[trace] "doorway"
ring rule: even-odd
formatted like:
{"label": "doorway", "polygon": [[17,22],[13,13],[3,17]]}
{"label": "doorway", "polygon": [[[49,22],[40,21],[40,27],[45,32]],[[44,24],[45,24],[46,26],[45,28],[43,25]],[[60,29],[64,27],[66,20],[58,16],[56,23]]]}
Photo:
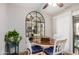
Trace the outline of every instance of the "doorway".
{"label": "doorway", "polygon": [[79,15],[75,15],[77,16],[73,16],[73,53],[77,54],[78,56],[79,52]]}

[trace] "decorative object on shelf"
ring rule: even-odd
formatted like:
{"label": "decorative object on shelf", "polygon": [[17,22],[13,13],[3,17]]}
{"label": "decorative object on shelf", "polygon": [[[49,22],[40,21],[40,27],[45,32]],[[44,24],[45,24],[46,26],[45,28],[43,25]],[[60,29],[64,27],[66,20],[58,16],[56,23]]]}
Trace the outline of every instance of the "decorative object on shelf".
{"label": "decorative object on shelf", "polygon": [[[26,34],[26,37],[31,37],[31,34],[33,34],[35,38],[38,35],[39,37],[42,37],[45,36],[45,20],[42,14],[36,11],[32,11],[26,15],[26,20],[25,20],[25,34]],[[39,34],[39,35],[38,34]]]}
{"label": "decorative object on shelf", "polygon": [[22,38],[16,30],[12,30],[14,31],[8,31],[5,35],[5,50],[7,53],[8,54],[18,54],[19,52],[19,42],[20,42]]}

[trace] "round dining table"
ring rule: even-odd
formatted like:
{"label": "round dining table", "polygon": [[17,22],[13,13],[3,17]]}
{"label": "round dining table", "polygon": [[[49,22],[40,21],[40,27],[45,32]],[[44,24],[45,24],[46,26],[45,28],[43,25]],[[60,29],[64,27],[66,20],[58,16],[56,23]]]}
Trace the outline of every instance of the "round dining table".
{"label": "round dining table", "polygon": [[48,48],[54,46],[54,40],[49,41],[51,42],[37,42],[37,41],[30,43],[33,45],[38,45],[45,49],[46,48]]}

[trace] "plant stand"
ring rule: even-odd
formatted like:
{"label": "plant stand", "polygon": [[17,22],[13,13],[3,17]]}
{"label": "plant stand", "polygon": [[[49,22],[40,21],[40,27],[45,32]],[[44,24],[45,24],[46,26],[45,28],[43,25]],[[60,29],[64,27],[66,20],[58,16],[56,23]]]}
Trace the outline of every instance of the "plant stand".
{"label": "plant stand", "polygon": [[8,52],[5,54],[10,55],[18,55],[19,53],[19,44],[6,43],[5,46],[5,52]]}

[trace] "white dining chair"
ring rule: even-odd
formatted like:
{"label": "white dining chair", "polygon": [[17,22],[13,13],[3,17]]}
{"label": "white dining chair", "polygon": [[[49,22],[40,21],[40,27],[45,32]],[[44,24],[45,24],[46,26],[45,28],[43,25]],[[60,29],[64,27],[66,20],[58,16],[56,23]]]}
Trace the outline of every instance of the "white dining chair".
{"label": "white dining chair", "polygon": [[44,49],[44,52],[48,55],[62,55],[64,51],[64,48],[66,43],[66,39],[63,39],[59,40],[55,40],[54,42],[54,46]]}
{"label": "white dining chair", "polygon": [[28,51],[28,55],[32,54],[31,44],[29,40],[29,37],[27,37],[25,41],[26,45],[26,51]]}
{"label": "white dining chair", "polygon": [[43,53],[43,48],[41,46],[34,44],[33,43],[29,41],[29,40],[28,38],[27,47],[28,45],[27,49],[30,55],[37,55],[38,54],[39,55]]}
{"label": "white dining chair", "polygon": [[53,55],[62,54],[64,53],[65,43],[66,45],[66,39],[62,39],[60,40],[56,40],[54,44],[54,46]]}

